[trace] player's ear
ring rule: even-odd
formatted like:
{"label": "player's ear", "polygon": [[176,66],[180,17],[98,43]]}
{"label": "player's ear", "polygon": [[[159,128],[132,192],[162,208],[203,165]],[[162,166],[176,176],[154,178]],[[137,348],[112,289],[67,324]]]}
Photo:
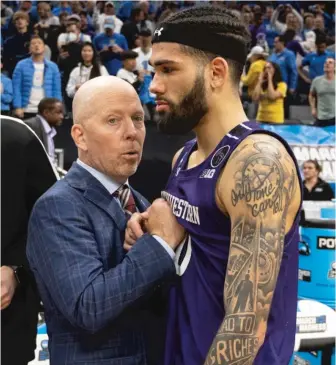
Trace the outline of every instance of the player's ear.
{"label": "player's ear", "polygon": [[220,57],[216,57],[211,61],[210,66],[210,84],[212,88],[216,88],[220,87],[228,80],[229,74],[229,68],[228,64],[224,58]]}

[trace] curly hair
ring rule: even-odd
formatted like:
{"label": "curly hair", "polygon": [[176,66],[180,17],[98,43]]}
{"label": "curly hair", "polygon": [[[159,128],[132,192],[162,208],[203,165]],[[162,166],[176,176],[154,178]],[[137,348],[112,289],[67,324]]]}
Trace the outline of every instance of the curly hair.
{"label": "curly hair", "polygon": [[[178,24],[198,26],[205,31],[210,31],[219,35],[223,35],[227,41],[231,38],[242,43],[246,50],[246,55],[249,47],[251,38],[248,29],[235,13],[225,8],[220,8],[207,5],[205,6],[199,6],[185,9],[171,15],[159,24],[163,26],[166,24]],[[194,57],[204,65],[211,61],[216,57],[221,57],[221,56],[185,45],[181,45],[181,50],[185,53],[192,57]],[[234,84],[238,86],[243,71],[244,65],[236,61],[232,60],[228,57],[226,60],[228,64],[231,77]]]}

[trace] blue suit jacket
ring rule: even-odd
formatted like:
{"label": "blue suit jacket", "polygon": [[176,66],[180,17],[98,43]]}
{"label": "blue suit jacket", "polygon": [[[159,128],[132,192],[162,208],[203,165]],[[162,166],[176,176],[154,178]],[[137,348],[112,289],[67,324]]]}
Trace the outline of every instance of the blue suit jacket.
{"label": "blue suit jacket", "polygon": [[[39,199],[33,210],[29,225],[27,252],[28,259],[35,276],[45,309],[45,316],[48,330],[51,365],[77,364],[142,365],[147,364],[143,329],[147,326],[143,321],[143,310],[147,295],[155,290],[156,286],[175,272],[173,261],[164,248],[152,237],[146,234],[141,238],[127,255],[123,249],[124,232],[126,225],[126,219],[122,208],[97,179],[75,162],[65,178],[59,181]],[[133,190],[138,210],[143,211],[149,203],[139,194]]]}

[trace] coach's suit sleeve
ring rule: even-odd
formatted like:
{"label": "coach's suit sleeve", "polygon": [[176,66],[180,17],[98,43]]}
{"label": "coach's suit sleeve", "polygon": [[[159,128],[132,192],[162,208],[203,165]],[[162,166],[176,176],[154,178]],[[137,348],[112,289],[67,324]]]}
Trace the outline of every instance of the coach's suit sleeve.
{"label": "coach's suit sleeve", "polygon": [[[37,202],[33,210],[29,225],[27,254],[31,267],[35,274],[37,282],[42,282],[47,288],[53,301],[59,310],[69,321],[73,325],[93,333],[97,332],[119,316],[124,310],[147,293],[163,280],[175,273],[173,261],[163,247],[152,237],[148,235],[144,235],[129,252],[121,263],[108,271],[104,271],[102,261],[91,225],[83,204],[79,204],[73,196],[65,197],[54,194],[45,196]],[[121,233],[116,230],[116,237]]]}

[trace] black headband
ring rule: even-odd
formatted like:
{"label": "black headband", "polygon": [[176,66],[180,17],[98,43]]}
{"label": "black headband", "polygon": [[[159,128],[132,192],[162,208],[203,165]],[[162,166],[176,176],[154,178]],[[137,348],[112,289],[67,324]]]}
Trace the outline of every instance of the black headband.
{"label": "black headband", "polygon": [[219,34],[211,30],[203,29],[198,25],[197,26],[180,24],[165,24],[160,26],[154,31],[152,43],[165,42],[179,43],[188,46],[190,46],[203,51],[212,53],[238,62],[245,65],[247,54],[247,50],[245,45],[240,41],[234,38],[226,36],[223,34]]}

